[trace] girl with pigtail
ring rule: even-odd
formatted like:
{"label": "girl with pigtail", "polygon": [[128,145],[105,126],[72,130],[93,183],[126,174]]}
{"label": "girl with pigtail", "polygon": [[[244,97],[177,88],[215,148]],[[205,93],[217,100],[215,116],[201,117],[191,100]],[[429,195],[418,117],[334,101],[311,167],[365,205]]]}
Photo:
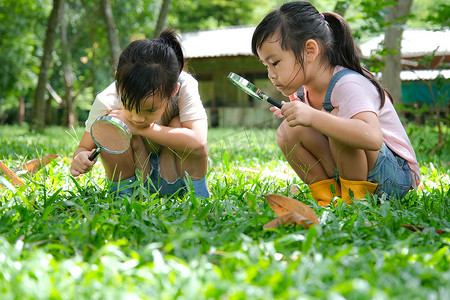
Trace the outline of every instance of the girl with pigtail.
{"label": "girl with pigtail", "polygon": [[[193,77],[184,71],[184,58],[182,48],[174,31],[166,30],[156,39],[144,39],[131,42],[120,55],[114,82],[98,95],[94,101],[87,120],[85,130],[78,147],[74,153],[70,171],[72,176],[78,176],[91,170],[97,159],[90,162],[89,158],[96,146],[90,134],[90,128],[97,118],[107,115],[118,118],[128,126],[132,135],[131,146],[124,154],[112,154],[102,151],[101,158],[107,177],[111,182],[111,192],[116,192],[121,195],[132,194],[136,184],[136,171],[143,177],[145,188],[163,195],[168,195],[178,192],[182,194],[186,192],[187,186],[192,184],[196,197],[210,197],[206,181],[208,155],[207,150],[207,116],[198,91],[198,83]],[[191,178],[187,185],[187,177]]]}
{"label": "girl with pigtail", "polygon": [[282,108],[270,107],[276,117],[284,118],[277,132],[277,142],[288,162],[298,175],[309,187],[313,198],[322,206],[328,206],[336,195],[344,202],[350,203],[355,199],[362,199],[367,193],[379,195],[385,194],[390,198],[402,199],[410,189],[417,187],[420,181],[419,167],[414,150],[393,106],[392,98],[375,77],[366,69],[362,67],[350,29],[346,21],[336,13],[319,13],[316,8],[306,1],[286,3],[266,16],[256,28],[252,40],[252,51],[267,68],[269,78],[274,86],[285,96],[290,98],[290,102],[283,102]]}

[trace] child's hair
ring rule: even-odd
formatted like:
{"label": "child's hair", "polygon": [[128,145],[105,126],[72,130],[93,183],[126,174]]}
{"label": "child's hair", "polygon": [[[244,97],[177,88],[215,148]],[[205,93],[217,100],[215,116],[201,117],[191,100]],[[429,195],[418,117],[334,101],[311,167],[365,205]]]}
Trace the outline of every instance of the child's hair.
{"label": "child's hair", "polygon": [[176,87],[178,78],[184,67],[184,58],[181,46],[174,30],[164,30],[157,39],[143,39],[134,41],[127,46],[120,55],[116,75],[116,86],[122,102],[125,108],[130,111],[134,109],[139,112],[141,101],[151,96],[159,95],[164,99],[170,99]]}
{"label": "child's hair", "polygon": [[332,66],[340,65],[357,72],[369,79],[376,86],[381,98],[381,103],[380,108],[384,106],[385,100],[385,93],[389,94],[382,86],[378,80],[368,70],[361,66],[359,57],[350,28],[344,18],[337,14],[331,12],[320,14],[314,6],[307,2],[301,1],[282,4],[280,8],[273,11],[266,16],[257,27],[254,32],[252,40],[252,51],[254,55],[258,57],[257,51],[262,45],[264,41],[275,34],[279,34],[280,38],[281,48],[286,51],[292,51],[303,70],[304,68],[304,49],[307,40],[314,39],[324,50],[324,56]]}

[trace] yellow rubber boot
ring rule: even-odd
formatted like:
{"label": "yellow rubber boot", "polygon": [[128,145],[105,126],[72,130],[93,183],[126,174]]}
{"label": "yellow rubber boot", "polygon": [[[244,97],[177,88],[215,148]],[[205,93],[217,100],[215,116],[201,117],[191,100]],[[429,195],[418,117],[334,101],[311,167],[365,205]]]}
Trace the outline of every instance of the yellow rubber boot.
{"label": "yellow rubber boot", "polygon": [[378,184],[364,181],[357,181],[347,180],[340,177],[341,189],[341,197],[342,201],[349,204],[353,203],[352,199],[362,200],[368,193],[371,195],[374,193]]}
{"label": "yellow rubber boot", "polygon": [[[309,185],[310,190],[313,197],[316,201],[317,201],[318,205],[323,207],[328,206],[331,202],[334,196],[338,196],[337,197],[341,196],[341,189],[334,178],[333,178],[325,180],[321,181],[320,181]],[[334,186],[335,193],[334,195],[331,189],[331,186]]]}

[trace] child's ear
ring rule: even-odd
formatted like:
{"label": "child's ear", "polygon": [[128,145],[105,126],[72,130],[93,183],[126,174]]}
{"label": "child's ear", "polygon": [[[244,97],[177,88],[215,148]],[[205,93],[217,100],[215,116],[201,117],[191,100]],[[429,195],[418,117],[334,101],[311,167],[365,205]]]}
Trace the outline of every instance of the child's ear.
{"label": "child's ear", "polygon": [[305,50],[306,58],[307,62],[311,63],[314,62],[314,61],[318,55],[319,51],[319,49],[318,45],[316,41],[312,39],[310,39],[306,41],[305,46]]}
{"label": "child's ear", "polygon": [[180,86],[180,82],[177,82],[177,85],[172,95],[172,98],[175,97],[175,96],[179,90]]}

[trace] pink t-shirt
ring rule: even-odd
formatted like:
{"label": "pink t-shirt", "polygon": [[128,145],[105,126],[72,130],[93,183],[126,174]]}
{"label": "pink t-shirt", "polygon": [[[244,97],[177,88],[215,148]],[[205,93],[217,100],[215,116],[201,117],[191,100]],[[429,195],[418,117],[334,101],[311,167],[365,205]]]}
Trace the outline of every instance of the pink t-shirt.
{"label": "pink t-shirt", "polygon": [[[385,144],[395,153],[406,160],[410,168],[412,180],[412,186],[416,189],[420,182],[420,170],[413,147],[399,118],[387,94],[384,106],[379,110],[381,100],[377,89],[371,82],[364,77],[356,74],[348,74],[339,79],[333,89],[330,99],[333,106],[338,109],[338,117],[349,119],[361,112],[374,112],[378,117],[382,131]],[[334,74],[339,71],[346,68],[338,65],[335,69]],[[295,95],[291,95],[291,100],[298,99]],[[305,102],[309,104],[306,92],[305,94]]]}

